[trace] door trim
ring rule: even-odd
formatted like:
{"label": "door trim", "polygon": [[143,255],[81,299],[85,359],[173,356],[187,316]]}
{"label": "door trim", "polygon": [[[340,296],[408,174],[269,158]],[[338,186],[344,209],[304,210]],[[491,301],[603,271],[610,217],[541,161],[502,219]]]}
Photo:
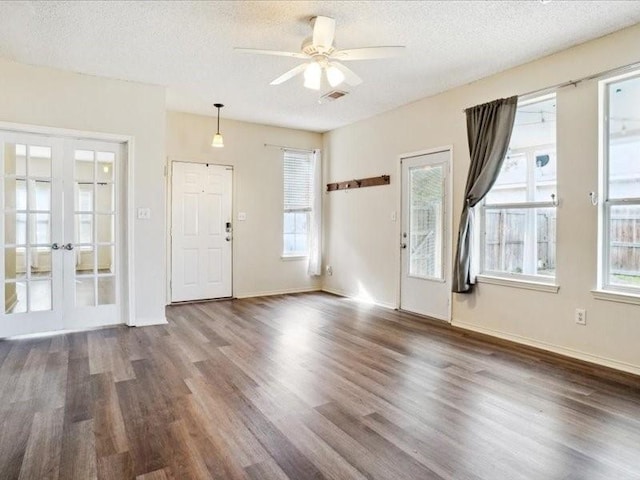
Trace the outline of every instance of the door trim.
{"label": "door trim", "polygon": [[[206,164],[216,166],[224,167],[232,170],[231,195],[231,214],[233,229],[232,233],[235,237],[236,229],[236,221],[234,208],[235,204],[235,173],[233,165],[228,164],[203,161],[190,160],[174,157],[167,157],[167,163],[165,167],[166,189],[167,193],[166,210],[166,254],[167,275],[166,276],[166,296],[165,303],[168,305],[176,304],[172,300],[172,238],[173,221],[172,214],[172,175],[174,162],[175,163]],[[209,301],[214,301],[224,299],[235,298],[234,293],[234,284],[235,254],[234,243],[232,240],[231,249],[231,296],[221,298],[196,300],[192,302]],[[190,301],[184,302],[177,302],[178,304],[187,303],[193,303]]]}
{"label": "door trim", "polygon": [[[396,259],[396,276],[397,280],[395,305],[397,310],[404,311],[401,307],[402,254],[399,245],[402,238],[402,197],[404,192],[402,182],[402,160],[415,157],[445,152],[449,152],[448,185],[450,194],[446,204],[449,213],[444,223],[449,230],[449,236],[448,241],[450,242],[449,255],[444,260],[448,262],[449,268],[449,275],[452,275],[454,245],[453,220],[453,144],[443,146],[411,152],[403,153],[397,156],[396,174],[399,186],[396,195],[396,242],[394,248],[396,248],[396,254],[392,257]],[[452,315],[452,305],[453,295],[449,291],[448,314],[448,318],[442,318],[434,316],[430,316],[427,318],[436,318],[451,324],[453,320]]]}
{"label": "door trim", "polygon": [[119,280],[124,284],[120,285],[123,298],[121,304],[121,321],[128,326],[134,326],[138,324],[135,317],[136,308],[135,297],[135,257],[134,253],[135,211],[135,206],[133,202],[135,189],[134,161],[135,157],[135,137],[128,135],[79,130],[0,121],[0,130],[24,134],[32,134],[84,140],[92,140],[121,143],[126,145],[124,149],[126,156],[125,188],[126,192],[125,198],[126,206],[121,212],[127,217],[121,220],[122,228],[126,221],[125,242],[127,250],[126,258],[127,260],[126,271]]}

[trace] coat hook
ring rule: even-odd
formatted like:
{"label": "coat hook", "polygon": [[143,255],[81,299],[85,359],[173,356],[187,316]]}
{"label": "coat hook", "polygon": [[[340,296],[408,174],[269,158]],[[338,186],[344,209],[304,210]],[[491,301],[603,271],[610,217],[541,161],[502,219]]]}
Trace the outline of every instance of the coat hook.
{"label": "coat hook", "polygon": [[557,207],[559,202],[558,201],[555,194],[552,193],[551,196],[553,206],[555,206]]}
{"label": "coat hook", "polygon": [[589,193],[589,198],[590,196],[591,203],[593,206],[597,206],[598,202],[598,197],[597,193],[592,191],[592,192]]}

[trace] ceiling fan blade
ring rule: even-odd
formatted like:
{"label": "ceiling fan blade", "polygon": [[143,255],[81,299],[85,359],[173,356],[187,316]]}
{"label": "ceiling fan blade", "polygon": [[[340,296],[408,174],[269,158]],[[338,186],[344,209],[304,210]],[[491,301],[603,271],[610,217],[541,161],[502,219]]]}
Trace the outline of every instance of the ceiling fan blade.
{"label": "ceiling fan blade", "polygon": [[299,65],[288,71],[271,82],[270,85],[278,85],[285,82],[290,79],[304,71],[308,65],[308,63],[304,63]]}
{"label": "ceiling fan blade", "polygon": [[308,59],[308,55],[301,53],[270,50],[255,49],[249,48],[239,48],[237,47],[233,49],[240,53],[256,54],[278,56],[282,56],[295,58]]}
{"label": "ceiling fan blade", "polygon": [[344,50],[338,51],[331,55],[332,58],[343,61],[375,59],[395,57],[401,55],[405,50],[405,46],[379,46],[375,47],[368,47]]}
{"label": "ceiling fan blade", "polygon": [[363,81],[357,74],[347,67],[337,62],[332,62],[332,66],[334,66],[344,74],[346,83],[352,86],[356,86],[362,83]]}
{"label": "ceiling fan blade", "polygon": [[322,46],[328,49],[333,45],[333,43],[335,32],[335,19],[328,17],[318,16],[314,18],[313,32],[313,36],[312,40],[314,45],[318,46]]}

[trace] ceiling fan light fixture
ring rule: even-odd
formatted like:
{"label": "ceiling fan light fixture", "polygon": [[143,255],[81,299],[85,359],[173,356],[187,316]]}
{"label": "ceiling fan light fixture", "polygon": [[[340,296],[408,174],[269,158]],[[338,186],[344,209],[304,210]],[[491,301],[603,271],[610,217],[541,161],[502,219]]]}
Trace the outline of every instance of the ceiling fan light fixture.
{"label": "ceiling fan light fixture", "polygon": [[224,143],[222,135],[220,133],[220,109],[225,105],[217,103],[213,105],[217,110],[217,129],[216,133],[213,138],[211,145],[213,147],[220,148],[224,147]]}
{"label": "ceiling fan light fixture", "polygon": [[314,90],[320,90],[321,87],[322,69],[319,63],[315,62],[311,62],[306,68],[304,74],[304,87]]}
{"label": "ceiling fan light fixture", "polygon": [[329,65],[326,70],[326,74],[327,80],[331,87],[336,87],[342,83],[345,79],[344,73],[338,69],[335,65]]}

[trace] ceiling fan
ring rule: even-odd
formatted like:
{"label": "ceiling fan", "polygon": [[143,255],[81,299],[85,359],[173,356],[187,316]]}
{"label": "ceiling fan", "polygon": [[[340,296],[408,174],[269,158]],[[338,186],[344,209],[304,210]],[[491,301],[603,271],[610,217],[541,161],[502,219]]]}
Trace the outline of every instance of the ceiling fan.
{"label": "ceiling fan", "polygon": [[322,84],[323,72],[330,87],[336,87],[344,82],[352,86],[360,85],[363,81],[356,73],[341,63],[348,61],[376,59],[398,56],[404,51],[405,46],[378,46],[341,50],[337,50],[334,44],[335,24],[335,19],[323,16],[311,17],[310,23],[313,31],[312,36],[305,39],[301,45],[301,52],[291,52],[245,48],[235,48],[237,52],[290,57],[307,60],[307,62],[301,64],[288,71],[271,82],[270,85],[278,85],[304,72],[304,86],[314,90],[320,90]]}

